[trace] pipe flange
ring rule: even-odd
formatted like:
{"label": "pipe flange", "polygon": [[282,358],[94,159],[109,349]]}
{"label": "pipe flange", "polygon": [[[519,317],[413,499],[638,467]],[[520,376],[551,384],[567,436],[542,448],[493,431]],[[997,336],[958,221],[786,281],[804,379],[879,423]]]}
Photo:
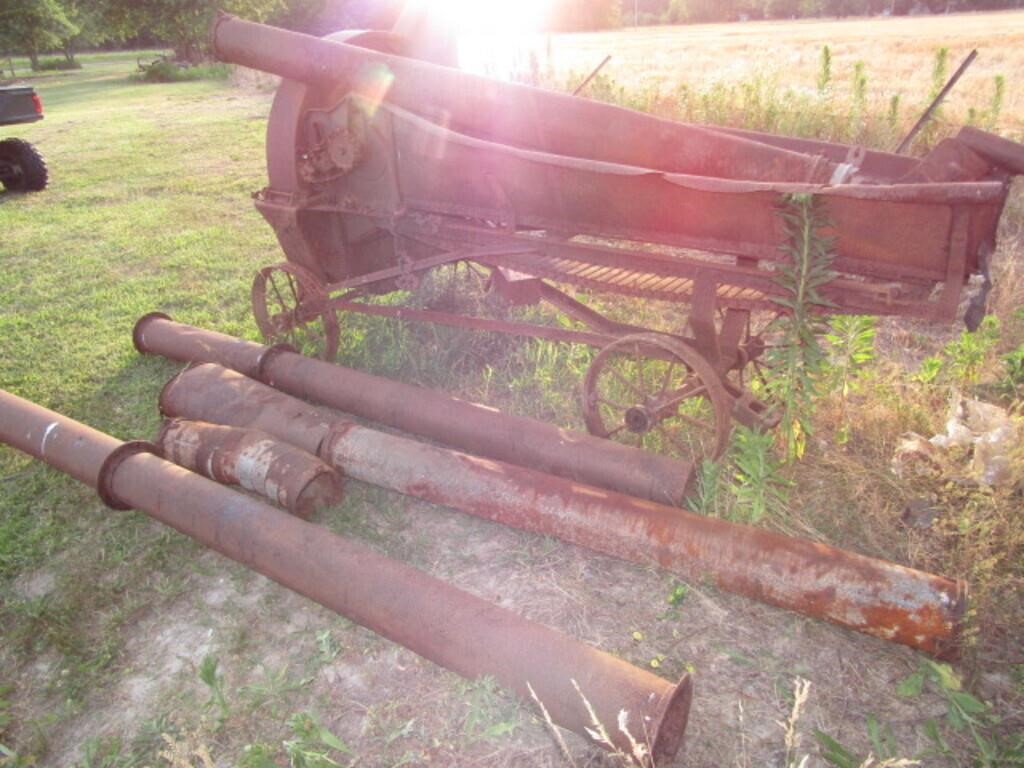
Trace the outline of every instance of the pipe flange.
{"label": "pipe flange", "polygon": [[300,354],[295,347],[287,343],[279,343],[271,346],[261,353],[258,360],[256,368],[256,380],[273,387],[273,381],[269,380],[266,370],[269,363],[271,361],[282,353]]}
{"label": "pipe flange", "polygon": [[146,441],[130,441],[122,444],[109,454],[101,466],[97,480],[97,492],[101,500],[111,509],[122,511],[132,509],[132,505],[127,504],[117,498],[112,489],[112,483],[114,475],[123,461],[132,456],[144,453],[149,453],[157,456],[161,455],[158,447],[153,443]]}
{"label": "pipe flange", "polygon": [[315,455],[339,473],[344,474],[342,467],[335,467],[331,459],[336,444],[347,436],[350,431],[359,426],[356,422],[340,419],[330,423],[325,434],[316,450]]}
{"label": "pipe flange", "polygon": [[133,345],[140,354],[149,354],[143,347],[142,343],[144,326],[151,320],[160,319],[171,321],[172,319],[168,314],[158,311],[146,314],[139,318],[134,325],[132,336]]}

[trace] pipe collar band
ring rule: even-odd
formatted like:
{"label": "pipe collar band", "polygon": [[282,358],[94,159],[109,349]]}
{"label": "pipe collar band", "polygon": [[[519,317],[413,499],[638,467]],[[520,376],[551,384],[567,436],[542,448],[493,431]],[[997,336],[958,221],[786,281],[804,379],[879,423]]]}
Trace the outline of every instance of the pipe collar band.
{"label": "pipe collar band", "polygon": [[286,353],[299,354],[298,350],[290,344],[284,343],[280,343],[269,347],[265,351],[260,354],[256,368],[256,376],[257,380],[270,386],[274,385],[272,381],[268,379],[267,367],[272,360],[281,354]]}
{"label": "pipe collar band", "polygon": [[123,461],[132,456],[144,453],[149,453],[157,456],[161,455],[158,447],[153,443],[146,441],[130,441],[124,443],[114,450],[104,461],[100,469],[97,480],[97,492],[101,500],[111,509],[122,511],[132,509],[132,505],[126,503],[117,498],[113,491],[113,480],[117,470]]}

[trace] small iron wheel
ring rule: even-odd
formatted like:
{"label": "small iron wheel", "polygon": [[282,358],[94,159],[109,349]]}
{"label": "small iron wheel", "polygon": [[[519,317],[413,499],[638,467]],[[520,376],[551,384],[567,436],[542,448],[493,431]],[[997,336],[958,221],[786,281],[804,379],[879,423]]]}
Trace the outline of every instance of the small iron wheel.
{"label": "small iron wheel", "polygon": [[583,383],[583,416],[591,434],[694,462],[706,457],[716,461],[726,450],[731,429],[731,398],[711,365],[696,351],[680,340],[656,333],[626,335],[604,347],[591,363]]}
{"label": "small iron wheel", "polygon": [[254,318],[261,333],[268,343],[287,343],[303,354],[331,361],[335,359],[339,344],[339,325],[335,311],[326,307],[327,297],[321,281],[309,271],[295,264],[281,263],[261,269],[256,275],[252,286],[251,295]]}

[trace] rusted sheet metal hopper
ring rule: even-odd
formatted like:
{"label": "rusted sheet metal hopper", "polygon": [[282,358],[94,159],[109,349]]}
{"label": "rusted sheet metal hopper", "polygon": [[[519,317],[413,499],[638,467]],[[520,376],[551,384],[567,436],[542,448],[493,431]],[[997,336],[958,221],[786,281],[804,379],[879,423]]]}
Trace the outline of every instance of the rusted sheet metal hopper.
{"label": "rusted sheet metal hopper", "polygon": [[[831,143],[678,123],[560,93],[485,78],[413,57],[423,42],[395,32],[347,33],[320,39],[223,16],[212,31],[217,57],[283,76],[268,123],[268,186],[257,195],[257,206],[274,229],[289,261],[261,271],[253,287],[256,320],[267,337],[285,337],[300,328],[321,324],[328,356],[338,347],[337,311],[359,312],[587,343],[621,355],[634,350],[677,362],[690,378],[615,408],[601,402],[600,370],[585,381],[583,408],[590,431],[662,450],[668,441],[644,442],[671,425],[684,404],[716,424],[710,435],[687,440],[690,460],[722,452],[731,417],[748,424],[762,423],[766,409],[744,390],[737,374],[765,348],[748,323],[752,310],[780,311],[778,273],[786,231],[777,210],[785,194],[804,193],[820,198],[836,242],[835,277],[821,290],[841,313],[893,314],[947,322],[957,315],[963,287],[972,274],[985,274],[1012,174],[1024,172],[1024,146],[970,128],[942,142],[921,159]],[[595,332],[555,331],[365,301],[374,294],[415,287],[423,271],[456,261],[472,261],[492,271],[492,284],[519,302],[546,301]],[[685,354],[634,337],[650,329],[611,322],[554,286],[689,304],[689,326],[665,334],[693,352]]]}

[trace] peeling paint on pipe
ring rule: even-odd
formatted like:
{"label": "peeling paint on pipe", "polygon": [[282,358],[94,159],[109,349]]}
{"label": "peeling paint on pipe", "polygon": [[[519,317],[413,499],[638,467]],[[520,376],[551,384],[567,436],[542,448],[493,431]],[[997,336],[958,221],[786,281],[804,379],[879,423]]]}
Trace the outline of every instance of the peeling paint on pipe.
{"label": "peeling paint on pipe", "polygon": [[259,431],[183,419],[170,419],[163,424],[155,441],[163,457],[185,468],[223,484],[236,485],[259,494],[303,519],[309,519],[315,511],[339,503],[343,493],[342,477],[340,473],[310,453]]}
{"label": "peeling paint on pipe", "polygon": [[657,565],[692,581],[708,578],[720,588],[944,657],[957,654],[961,619],[967,602],[964,583],[814,542],[694,514],[679,509],[580,484],[529,469],[436,447],[354,424],[220,366],[206,364],[188,369],[165,386],[159,402],[165,414],[218,421],[259,429],[317,454],[351,477],[524,530],[543,533],[623,560]]}
{"label": "peeling paint on pipe", "polygon": [[142,353],[162,355],[177,361],[218,363],[295,396],[312,401],[435,440],[468,453],[517,464],[587,484],[673,505],[681,503],[693,472],[689,464],[527,418],[505,414],[486,406],[461,400],[445,394],[306,357],[281,347],[272,348],[173,321],[165,315],[155,312],[138,320],[133,335],[136,348]]}
{"label": "peeling paint on pipe", "polygon": [[491,676],[529,702],[529,684],[557,724],[587,737],[590,718],[571,681],[576,681],[620,748],[628,751],[629,743],[614,727],[621,709],[629,712],[639,736],[649,733],[655,760],[670,760],[682,743],[693,690],[688,674],[676,685],[549,628],[530,621],[370,549],[191,472],[150,453],[156,446],[121,441],[0,389],[0,440],[96,487],[102,497],[117,508],[134,508],[342,615],[467,678]]}

